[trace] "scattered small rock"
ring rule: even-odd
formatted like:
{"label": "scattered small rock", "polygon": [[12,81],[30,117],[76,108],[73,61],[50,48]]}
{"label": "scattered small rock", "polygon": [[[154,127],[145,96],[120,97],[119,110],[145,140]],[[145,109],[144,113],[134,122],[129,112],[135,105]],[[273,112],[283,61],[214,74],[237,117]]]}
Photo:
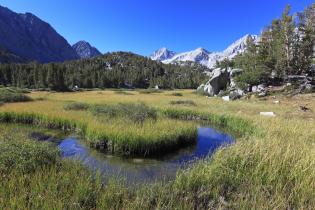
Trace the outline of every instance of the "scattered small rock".
{"label": "scattered small rock", "polygon": [[277,100],[277,101],[272,102],[275,104],[279,104],[281,102]]}
{"label": "scattered small rock", "polygon": [[229,96],[231,100],[235,100],[240,98],[244,95],[244,91],[240,90],[242,89],[237,89],[232,91],[231,91],[229,95]]}
{"label": "scattered small rock", "polygon": [[79,86],[75,85],[72,89],[74,91],[80,91],[80,90]]}
{"label": "scattered small rock", "polygon": [[257,95],[260,97],[264,97],[268,94],[266,92],[262,92]]}
{"label": "scattered small rock", "polygon": [[275,117],[276,116],[274,112],[260,112],[261,117],[262,116],[266,116]]}
{"label": "scattered small rock", "polygon": [[221,98],[225,101],[230,101],[230,97],[228,96],[224,96]]}

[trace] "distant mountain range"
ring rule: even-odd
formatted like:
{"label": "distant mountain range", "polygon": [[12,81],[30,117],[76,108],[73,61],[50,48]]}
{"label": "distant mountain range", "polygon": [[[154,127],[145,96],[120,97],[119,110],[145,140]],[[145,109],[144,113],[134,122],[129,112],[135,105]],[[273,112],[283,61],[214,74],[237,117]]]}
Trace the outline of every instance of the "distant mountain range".
{"label": "distant mountain range", "polygon": [[[80,41],[72,46],[59,34],[55,30],[52,26],[30,13],[20,14],[14,12],[7,8],[0,6],[0,62],[24,62],[37,61],[41,63],[56,62],[60,62],[85,58],[93,58],[102,54],[94,47],[85,41]],[[160,61],[166,64],[174,64],[192,62],[198,63],[209,68],[214,68],[216,61],[220,61],[226,58],[230,59],[245,51],[247,47],[246,41],[249,36],[253,38],[257,43],[258,39],[258,36],[248,34],[235,42],[222,52],[211,52],[203,48],[198,48],[189,52],[177,53],[166,48],[162,48],[154,52],[150,58],[156,61]]]}
{"label": "distant mountain range", "polygon": [[100,54],[100,52],[96,49],[92,47],[86,42],[79,42],[72,47],[65,38],[58,34],[52,26],[30,13],[20,14],[16,13],[5,7],[0,6],[0,62],[22,62],[37,61],[42,63],[55,62],[60,62],[82,58],[92,57]]}
{"label": "distant mountain range", "polygon": [[221,61],[226,58],[230,59],[241,53],[245,51],[247,47],[247,40],[250,36],[255,42],[258,42],[259,38],[257,35],[253,35],[247,34],[232,44],[222,52],[210,52],[203,48],[198,48],[189,52],[177,53],[166,48],[162,48],[154,52],[150,57],[153,61],[154,60],[160,61],[166,64],[172,63],[173,64],[184,62],[196,62],[208,67],[209,68],[214,68],[217,61]]}

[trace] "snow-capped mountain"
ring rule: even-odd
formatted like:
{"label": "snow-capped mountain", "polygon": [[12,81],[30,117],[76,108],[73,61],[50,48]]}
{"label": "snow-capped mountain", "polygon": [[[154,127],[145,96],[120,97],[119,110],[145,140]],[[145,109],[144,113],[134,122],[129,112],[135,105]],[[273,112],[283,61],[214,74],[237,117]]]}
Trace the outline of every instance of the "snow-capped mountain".
{"label": "snow-capped mountain", "polygon": [[84,41],[80,41],[78,42],[72,46],[72,47],[81,59],[82,58],[90,58],[95,57],[101,55],[101,54],[96,48],[91,46],[88,42]]}
{"label": "snow-capped mountain", "polygon": [[197,62],[203,65],[207,66],[209,58],[209,56],[211,53],[206,50],[202,48],[198,48],[195,50],[191,51],[174,55],[173,57],[163,61],[165,63],[172,63],[190,61]]}
{"label": "snow-capped mountain", "polygon": [[175,56],[176,54],[175,52],[171,51],[164,47],[154,52],[150,57],[152,60],[163,61],[171,58]]}
{"label": "snow-capped mountain", "polygon": [[250,35],[248,34],[244,36],[243,37],[232,44],[226,49],[223,52],[223,54],[229,56],[227,57],[232,58],[236,56],[237,54],[242,53],[246,50],[247,46],[247,40],[250,36],[256,44],[257,42],[258,44],[259,38],[257,35]]}
{"label": "snow-capped mountain", "polygon": [[256,35],[251,35],[247,34],[232,44],[222,52],[210,52],[202,48],[198,48],[192,51],[180,53],[175,53],[164,48],[161,49],[155,52],[151,57],[152,60],[157,60],[167,64],[173,63],[177,63],[190,61],[199,63],[210,68],[214,68],[217,61],[221,61],[226,58],[231,59],[238,54],[242,53],[246,50],[247,46],[247,40],[250,36],[257,44],[259,37]]}

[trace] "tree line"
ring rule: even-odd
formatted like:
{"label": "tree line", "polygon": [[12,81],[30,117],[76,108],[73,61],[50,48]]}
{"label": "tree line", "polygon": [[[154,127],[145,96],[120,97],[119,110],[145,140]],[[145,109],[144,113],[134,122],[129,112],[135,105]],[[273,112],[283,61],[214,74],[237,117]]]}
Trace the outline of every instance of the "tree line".
{"label": "tree line", "polygon": [[255,43],[253,39],[250,36],[247,41],[248,46],[246,52],[241,55],[236,56],[233,60],[225,60],[217,64],[220,67],[229,67],[240,68],[244,70],[242,74],[238,78],[239,82],[251,85],[256,85],[262,82],[278,81],[280,83],[285,80],[290,75],[302,75],[309,74],[314,63],[315,33],[315,3],[314,3],[301,12],[294,14],[290,14],[290,6],[287,6],[283,12],[281,18],[273,20],[269,26],[265,27],[261,35],[258,43]]}
{"label": "tree line", "polygon": [[163,88],[195,88],[205,80],[206,76],[204,72],[207,68],[200,65],[176,65],[164,64],[160,62],[154,61],[148,58],[127,52],[117,52],[115,53],[108,53],[102,56],[90,59],[85,59],[60,63],[56,63],[40,64],[36,62],[25,64],[19,64],[13,63],[0,65],[0,84],[7,86],[14,86],[24,88],[32,88],[37,89],[44,88],[48,88],[52,90],[63,91],[70,89],[76,86],[83,88],[121,88],[126,87],[145,88],[157,85]]}

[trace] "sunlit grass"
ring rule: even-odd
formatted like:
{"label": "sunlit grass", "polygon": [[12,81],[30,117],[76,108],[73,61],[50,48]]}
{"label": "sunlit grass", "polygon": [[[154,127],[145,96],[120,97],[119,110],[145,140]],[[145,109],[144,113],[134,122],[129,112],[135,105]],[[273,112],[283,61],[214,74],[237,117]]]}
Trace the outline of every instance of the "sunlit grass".
{"label": "sunlit grass", "polygon": [[[179,91],[182,95],[180,100],[193,100],[198,106],[169,105],[171,101],[178,100],[178,96],[172,95],[173,91],[166,91],[156,94],[140,94],[133,90],[133,95],[120,95],[112,91],[102,91],[102,95],[96,91],[76,93],[55,93],[39,92],[29,94],[33,98],[45,97],[46,100],[23,103],[6,104],[0,107],[0,111],[29,112],[35,112],[52,117],[63,118],[81,123],[90,122],[85,131],[91,142],[97,137],[101,139],[114,138],[131,148],[124,147],[128,152],[134,148],[141,148],[141,152],[146,148],[160,148],[161,139],[171,142],[172,134],[176,135],[187,129],[195,127],[195,123],[189,124],[191,119],[204,119],[243,134],[234,145],[218,151],[212,158],[201,161],[188,170],[180,171],[175,181],[167,184],[161,184],[142,186],[135,190],[114,182],[101,189],[97,183],[88,179],[89,175],[79,171],[69,164],[62,169],[49,168],[45,171],[40,170],[36,176],[26,177],[14,175],[20,179],[12,179],[1,184],[3,209],[18,205],[23,208],[28,204],[33,203],[33,207],[41,205],[58,208],[75,208],[69,203],[78,203],[82,208],[129,209],[153,209],[157,208],[172,209],[176,208],[185,209],[292,209],[312,209],[315,205],[315,132],[314,126],[315,112],[315,97],[310,94],[288,98],[278,95],[264,99],[254,99],[226,102],[219,98],[208,98],[197,95],[191,90]],[[82,111],[67,111],[62,108],[71,101],[93,104],[144,103],[159,110],[160,115],[156,122],[149,120],[141,126],[134,125],[129,122],[127,127],[123,119],[110,120],[103,122],[88,112]],[[44,186],[53,186],[56,182],[63,190],[64,195],[60,197],[55,188],[51,187],[46,190]],[[275,119],[258,115],[262,111],[273,111],[276,115]],[[29,200],[23,199],[23,193],[29,195],[30,189],[37,187]],[[305,105],[311,110],[304,112],[298,108]],[[45,199],[37,201],[35,195],[44,195]],[[59,183],[57,177],[63,177]],[[275,99],[281,103],[274,103]],[[157,139],[150,138],[157,135]],[[164,144],[162,148],[169,148]]]}

